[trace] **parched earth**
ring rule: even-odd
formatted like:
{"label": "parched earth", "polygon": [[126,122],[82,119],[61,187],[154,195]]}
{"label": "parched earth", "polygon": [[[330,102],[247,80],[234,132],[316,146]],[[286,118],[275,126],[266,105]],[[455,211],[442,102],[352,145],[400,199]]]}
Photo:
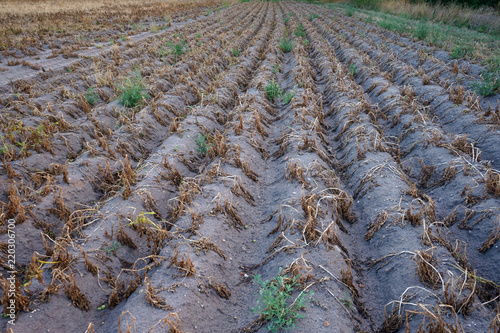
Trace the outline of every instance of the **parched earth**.
{"label": "parched earth", "polygon": [[[179,21],[160,31],[144,33],[121,43],[77,50],[71,58],[42,52],[37,59],[1,56],[0,91],[0,124],[2,138],[0,180],[2,275],[4,313],[9,313],[8,219],[15,219],[16,244],[15,327],[2,318],[2,330],[19,332],[266,332],[268,323],[255,310],[260,289],[253,276],[272,281],[279,273],[289,282],[296,276],[293,298],[312,290],[293,332],[500,332],[500,255],[500,125],[499,94],[482,100],[469,89],[483,68],[464,60],[451,60],[446,52],[317,5],[289,2],[247,2],[209,14],[196,12],[189,21]],[[140,107],[126,108],[119,103],[120,81],[139,70],[151,95]],[[293,92],[292,101],[270,95],[270,82],[284,93]],[[90,86],[96,89],[98,102],[93,106],[84,97]],[[289,53],[280,47],[287,36],[294,45]],[[174,53],[166,46],[184,45],[182,52]]]}

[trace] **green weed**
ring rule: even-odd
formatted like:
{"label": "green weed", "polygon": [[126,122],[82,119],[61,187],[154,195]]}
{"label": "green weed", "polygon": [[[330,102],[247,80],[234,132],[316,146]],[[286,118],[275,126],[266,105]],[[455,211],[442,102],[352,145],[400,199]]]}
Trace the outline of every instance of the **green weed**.
{"label": "green weed", "polygon": [[297,311],[305,308],[305,303],[313,294],[313,292],[301,293],[292,303],[290,300],[297,284],[298,275],[290,279],[281,275],[281,267],[277,277],[271,280],[263,281],[260,275],[253,276],[260,288],[259,293],[260,297],[257,301],[257,307],[253,308],[252,312],[260,314],[265,319],[270,322],[267,327],[272,332],[276,332],[281,329],[286,329],[293,328],[297,320],[306,317]]}
{"label": "green weed", "polygon": [[469,45],[462,45],[460,46],[456,46],[452,51],[450,55],[450,56],[452,59],[463,58],[467,56],[472,56],[474,52],[475,51],[473,47]]}
{"label": "green weed", "polygon": [[347,8],[346,6],[345,13],[346,15],[350,17],[352,17],[353,16],[355,12],[355,8],[348,6]]}
{"label": "green weed", "polygon": [[299,23],[297,26],[295,31],[294,32],[294,33],[298,38],[299,36],[305,38],[306,36],[306,31],[302,23]]}
{"label": "green weed", "polygon": [[279,66],[278,64],[274,64],[273,66],[273,70],[272,71],[274,75],[275,73],[275,75],[279,73]]}
{"label": "green weed", "polygon": [[111,254],[115,254],[116,250],[117,250],[123,246],[117,241],[114,241],[112,245],[110,246],[103,247],[102,249],[106,251]]}
{"label": "green weed", "polygon": [[413,33],[413,36],[419,39],[420,40],[425,40],[427,37],[429,33],[429,32],[426,25],[422,23],[420,23],[417,28]]}
{"label": "green weed", "polygon": [[274,100],[282,95],[282,91],[278,83],[273,79],[268,83],[265,88],[266,95],[269,100],[274,102]]}
{"label": "green weed", "polygon": [[280,49],[285,53],[286,53],[290,52],[293,48],[294,46],[294,42],[287,36],[285,36],[281,38],[280,43]]}
{"label": "green weed", "polygon": [[498,73],[492,72],[483,72],[482,77],[482,81],[477,81],[472,83],[472,86],[477,93],[484,97],[491,96],[497,93],[500,87],[500,78]]}
{"label": "green weed", "polygon": [[294,96],[294,93],[291,91],[289,91],[283,95],[282,98],[282,102],[286,105],[290,103]]}
{"label": "green weed", "polygon": [[349,308],[352,308],[352,300],[348,297],[346,296],[341,299],[341,300],[344,305]]}
{"label": "green weed", "polygon": [[353,77],[355,77],[357,72],[357,68],[356,64],[352,63],[349,66],[349,74]]}
{"label": "green weed", "polygon": [[208,142],[207,144],[208,139],[207,135],[203,134],[199,134],[194,137],[191,137],[195,142],[197,145],[196,149],[198,153],[199,153],[203,156],[205,156],[207,152],[209,147]]}
{"label": "green weed", "polygon": [[120,103],[126,107],[134,107],[140,105],[145,100],[149,98],[146,87],[143,82],[140,72],[136,71],[128,78],[126,78],[120,87],[121,94],[120,95]]}
{"label": "green weed", "polygon": [[85,98],[87,102],[91,105],[95,105],[98,101],[99,100],[99,96],[98,94],[93,87],[89,87],[85,94]]}
{"label": "green weed", "polygon": [[153,212],[142,212],[136,216],[135,220],[131,221],[129,218],[130,223],[127,225],[132,227],[132,226],[140,224],[149,224],[153,226],[157,229],[161,229],[159,226],[149,219],[146,215],[154,215],[157,213]]}
{"label": "green weed", "polygon": [[176,59],[184,54],[188,51],[187,44],[187,43],[183,38],[182,41],[178,43],[174,43],[170,41],[166,43],[166,46],[170,48],[170,53],[173,54]]}
{"label": "green weed", "polygon": [[234,48],[233,50],[232,48],[232,53],[234,57],[239,57],[239,56],[241,53],[241,49],[239,48]]}

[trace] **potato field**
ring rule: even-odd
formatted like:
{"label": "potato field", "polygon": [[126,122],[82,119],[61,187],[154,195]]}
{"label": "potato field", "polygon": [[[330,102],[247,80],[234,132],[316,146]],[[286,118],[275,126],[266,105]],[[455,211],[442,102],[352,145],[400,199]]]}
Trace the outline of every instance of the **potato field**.
{"label": "potato field", "polygon": [[[250,1],[211,9],[206,5],[180,7],[168,18],[138,20],[128,35],[112,17],[101,19],[98,30],[82,30],[80,34],[49,34],[42,40],[28,34],[0,50],[0,230],[2,330],[10,332],[267,332],[290,328],[290,332],[500,332],[500,94],[484,97],[476,95],[471,83],[481,78],[482,66],[465,59],[451,59],[446,51],[334,10],[304,2],[264,2]],[[97,36],[102,42],[88,42]]]}

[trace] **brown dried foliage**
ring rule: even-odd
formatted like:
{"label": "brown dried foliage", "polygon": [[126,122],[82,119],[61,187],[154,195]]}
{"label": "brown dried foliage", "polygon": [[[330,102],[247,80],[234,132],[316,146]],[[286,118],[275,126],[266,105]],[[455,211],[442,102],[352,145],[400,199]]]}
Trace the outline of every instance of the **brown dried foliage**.
{"label": "brown dried foliage", "polygon": [[194,248],[195,253],[200,256],[200,251],[202,251],[206,254],[210,250],[216,253],[222,258],[226,261],[227,257],[217,245],[210,241],[210,237],[207,237],[209,238],[202,236],[199,240],[193,241],[189,244]]}
{"label": "brown dried foliage", "polygon": [[497,172],[492,171],[491,167],[489,167],[486,173],[486,177],[485,181],[487,194],[488,193],[492,195],[496,198],[500,197],[500,174],[496,173]]}
{"label": "brown dried foliage", "polygon": [[88,311],[89,309],[90,302],[77,286],[73,275],[70,275],[66,284],[65,285],[65,293],[67,296],[72,302],[74,306],[78,308],[83,310]]}
{"label": "brown dried foliage", "polygon": [[173,185],[178,186],[181,184],[182,180],[182,176],[177,169],[168,162],[165,159],[162,164],[165,169],[166,169],[166,173],[160,172],[160,174],[165,180],[170,181]]}
{"label": "brown dried foliage", "polygon": [[98,267],[94,264],[92,262],[88,257],[84,250],[82,248],[82,253],[87,271],[89,271],[92,275],[96,276],[98,272]]}
{"label": "brown dried foliage", "polygon": [[145,298],[148,303],[154,307],[167,311],[174,310],[171,306],[166,303],[165,299],[158,296],[158,294],[159,290],[153,287],[150,280],[146,275],[144,278],[145,294]]}
{"label": "brown dried foliage", "polygon": [[433,255],[431,249],[431,253],[424,251],[416,251],[415,259],[417,266],[417,274],[422,282],[423,283],[428,285],[432,288],[435,288],[439,286],[441,279],[440,275],[437,270],[437,259]]}
{"label": "brown dried foliage", "polygon": [[120,226],[117,233],[117,239],[120,243],[125,245],[129,247],[134,250],[137,249],[137,246],[130,236],[126,233],[122,224],[120,222]]}
{"label": "brown dried foliage", "polygon": [[170,261],[169,267],[174,267],[181,271],[181,276],[188,277],[194,276],[196,273],[192,260],[187,256],[185,254],[179,262],[178,257],[179,254],[177,249],[176,249]]}
{"label": "brown dried foliage", "polygon": [[386,222],[389,216],[388,212],[385,210],[378,214],[374,221],[370,223],[367,234],[366,233],[365,238],[367,241],[372,239],[375,233],[376,232],[382,228],[382,227]]}
{"label": "brown dried foliage", "polygon": [[231,293],[228,287],[224,285],[219,283],[212,277],[210,277],[209,280],[208,285],[221,297],[227,299],[229,299],[231,295]]}
{"label": "brown dried foliage", "polygon": [[484,253],[485,252],[490,248],[499,240],[500,240],[500,224],[497,223],[495,227],[492,231],[488,238],[482,245],[479,249],[479,251]]}

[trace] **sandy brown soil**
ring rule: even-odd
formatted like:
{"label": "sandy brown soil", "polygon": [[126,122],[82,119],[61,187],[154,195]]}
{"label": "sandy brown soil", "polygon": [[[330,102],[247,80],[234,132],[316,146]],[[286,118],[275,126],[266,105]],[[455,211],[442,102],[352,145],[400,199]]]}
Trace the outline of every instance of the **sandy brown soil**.
{"label": "sandy brown soil", "polygon": [[[254,274],[271,281],[279,272],[289,278],[299,276],[293,296],[313,290],[293,332],[500,332],[500,255],[500,115],[498,94],[482,101],[469,88],[482,69],[466,61],[452,61],[445,52],[316,5],[290,2],[254,2],[238,4],[214,13],[193,9],[189,20],[177,20],[160,31],[148,31],[112,45],[90,46],[53,57],[51,51],[14,57],[11,50],[1,55],[1,67],[16,59],[19,63],[0,73],[1,142],[0,195],[2,301],[5,313],[9,304],[8,219],[16,219],[16,326],[0,321],[3,330],[17,332],[267,332],[267,321],[251,310],[257,303],[259,289]],[[140,71],[151,96],[140,107],[126,108],[119,101],[120,83],[134,71]],[[269,82],[276,82],[284,93],[293,92],[294,98],[286,105],[280,97],[270,101],[265,91]],[[185,40],[185,53],[176,56],[164,50]],[[91,86],[98,92],[98,103],[90,105],[84,95]],[[279,47],[285,35],[294,42],[293,51],[286,53]],[[301,25],[306,35],[294,34]]]}

